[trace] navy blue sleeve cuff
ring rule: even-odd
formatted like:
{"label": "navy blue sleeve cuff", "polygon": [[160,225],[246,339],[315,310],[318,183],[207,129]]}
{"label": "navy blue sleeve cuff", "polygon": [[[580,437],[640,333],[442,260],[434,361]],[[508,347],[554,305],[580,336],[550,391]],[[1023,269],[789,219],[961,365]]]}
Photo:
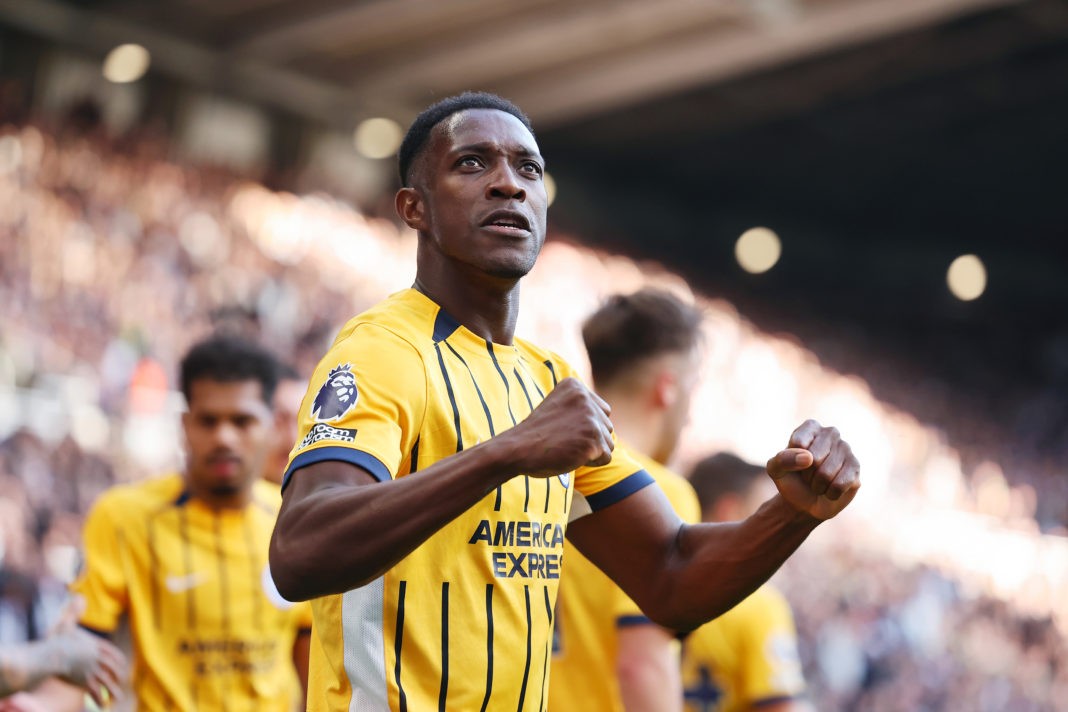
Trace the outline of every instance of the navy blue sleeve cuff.
{"label": "navy blue sleeve cuff", "polygon": [[365,470],[380,483],[392,479],[388,467],[377,458],[363,451],[351,448],[334,446],[319,448],[305,452],[297,456],[288,467],[283,477],[281,488],[283,492],[293,473],[299,469],[317,463],[327,461],[341,461],[355,465]]}
{"label": "navy blue sleeve cuff", "polygon": [[626,616],[621,616],[616,619],[616,626],[619,628],[643,625],[654,625],[653,621],[644,615],[628,615]]}
{"label": "navy blue sleeve cuff", "polygon": [[585,497],[592,511],[597,511],[613,504],[627,497],[654,482],[653,478],[646,470],[642,469],[601,491],[595,494]]}

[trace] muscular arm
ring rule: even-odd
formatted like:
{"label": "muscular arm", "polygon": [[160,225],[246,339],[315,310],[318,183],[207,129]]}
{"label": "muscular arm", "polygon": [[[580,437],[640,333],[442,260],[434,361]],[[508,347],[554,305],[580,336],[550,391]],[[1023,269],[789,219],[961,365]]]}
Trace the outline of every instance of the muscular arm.
{"label": "muscular arm", "polygon": [[616,664],[616,672],[624,708],[628,712],[677,712],[682,709],[683,696],[679,660],[673,635],[658,626],[646,623],[618,629],[618,650]]}
{"label": "muscular arm", "polygon": [[659,489],[647,487],[619,502],[569,524],[568,538],[591,560],[621,586],[651,619],[674,630],[689,630],[731,608],[769,578],[822,520],[835,516],[854,497],[859,486],[859,465],[835,428],[824,428],[809,420],[791,436],[790,447],[769,460],[768,470],[780,491],[745,521],[731,523],[683,525]]}
{"label": "muscular arm", "polygon": [[574,469],[583,464],[604,464],[610,460],[612,444],[606,404],[573,379],[564,379],[524,422],[483,443],[449,457],[411,475],[380,483],[360,467],[336,460],[312,464],[294,473],[286,490],[270,545],[270,567],[280,594],[293,601],[342,592],[369,583],[498,486],[519,473],[548,476]]}

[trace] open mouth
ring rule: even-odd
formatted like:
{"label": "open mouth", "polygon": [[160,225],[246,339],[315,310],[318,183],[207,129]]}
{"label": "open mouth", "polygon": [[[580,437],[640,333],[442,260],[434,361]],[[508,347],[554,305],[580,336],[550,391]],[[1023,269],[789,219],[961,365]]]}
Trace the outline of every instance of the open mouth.
{"label": "open mouth", "polygon": [[530,224],[526,217],[518,212],[501,210],[490,214],[482,223],[482,227],[489,228],[493,231],[503,234],[512,235],[526,235],[530,233]]}

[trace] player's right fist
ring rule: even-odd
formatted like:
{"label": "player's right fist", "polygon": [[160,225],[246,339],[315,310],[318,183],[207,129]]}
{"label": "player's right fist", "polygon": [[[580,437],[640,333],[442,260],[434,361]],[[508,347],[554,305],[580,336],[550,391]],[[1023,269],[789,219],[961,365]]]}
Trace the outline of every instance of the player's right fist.
{"label": "player's right fist", "polygon": [[525,420],[499,436],[513,449],[515,467],[518,473],[548,477],[571,471],[580,466],[607,464],[611,459],[614,446],[609,405],[576,378],[567,378],[560,381],[556,386]]}

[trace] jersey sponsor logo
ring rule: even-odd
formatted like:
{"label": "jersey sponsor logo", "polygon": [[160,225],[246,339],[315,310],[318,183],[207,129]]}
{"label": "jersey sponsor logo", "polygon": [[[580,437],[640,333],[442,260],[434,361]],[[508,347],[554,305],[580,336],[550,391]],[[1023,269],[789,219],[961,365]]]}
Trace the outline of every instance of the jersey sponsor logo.
{"label": "jersey sponsor logo", "polygon": [[324,423],[317,423],[308,433],[296,449],[300,450],[320,441],[333,441],[350,443],[354,442],[357,429],[347,429],[334,427]]}
{"label": "jersey sponsor logo", "polygon": [[354,407],[358,399],[358,393],[355,377],[351,370],[351,364],[346,363],[337,366],[330,371],[326,380],[320,388],[312,404],[311,413],[312,418],[319,422],[333,421],[341,418]]}
{"label": "jersey sponsor logo", "polygon": [[172,593],[176,594],[185,592],[197,587],[207,581],[207,577],[203,573],[195,572],[189,574],[180,576],[172,575],[167,575],[164,582],[167,589]]}
{"label": "jersey sponsor logo", "polygon": [[179,639],[177,643],[177,652],[179,656],[189,661],[194,675],[200,677],[242,675],[267,675],[277,668],[281,652],[278,640],[269,637],[257,638],[230,637],[222,638],[198,638]]}
{"label": "jersey sponsor logo", "polygon": [[[513,521],[493,521],[482,519],[478,524],[469,540],[470,545],[482,544],[493,547],[525,547],[532,550],[517,552],[494,551],[491,556],[494,575],[498,578],[526,578],[559,579],[562,555],[559,551],[563,546],[565,530],[563,526],[554,522],[543,522],[525,520]],[[558,550],[550,553],[542,553],[536,549]]]}

